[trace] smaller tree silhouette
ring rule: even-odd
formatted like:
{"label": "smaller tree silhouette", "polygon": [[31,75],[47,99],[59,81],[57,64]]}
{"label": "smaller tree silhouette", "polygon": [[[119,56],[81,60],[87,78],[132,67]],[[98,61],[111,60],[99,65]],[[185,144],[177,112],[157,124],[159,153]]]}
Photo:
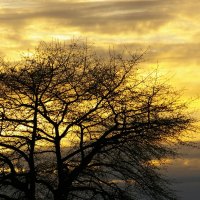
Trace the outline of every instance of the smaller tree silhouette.
{"label": "smaller tree silhouette", "polygon": [[18,63],[7,63],[2,61],[0,77],[0,120],[1,124],[0,145],[0,199],[53,199],[58,200],[77,199],[100,199],[104,200],[137,199],[146,196],[150,199],[175,199],[167,187],[167,183],[158,172],[158,167],[152,164],[152,160],[159,160],[171,156],[175,153],[168,145],[179,139],[179,135],[190,127],[192,121],[191,117],[186,115],[184,111],[186,107],[180,100],[179,95],[165,83],[160,82],[158,78],[150,75],[144,78],[138,78],[136,66],[141,60],[143,55],[130,54],[126,55],[118,54],[113,51],[106,57],[99,57],[88,45],[77,42],[68,45],[55,42],[49,44],[42,42],[33,55],[25,57]]}

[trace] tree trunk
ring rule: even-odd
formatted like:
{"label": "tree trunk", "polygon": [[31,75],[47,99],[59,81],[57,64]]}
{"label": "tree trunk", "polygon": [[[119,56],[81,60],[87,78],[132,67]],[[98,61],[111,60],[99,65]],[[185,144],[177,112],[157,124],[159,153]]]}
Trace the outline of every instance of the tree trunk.
{"label": "tree trunk", "polygon": [[68,196],[68,194],[69,192],[63,188],[59,188],[58,191],[57,189],[54,195],[54,200],[67,200]]}
{"label": "tree trunk", "polygon": [[58,187],[54,194],[54,200],[67,200],[68,195],[69,191],[67,190],[66,177],[67,174],[65,172],[63,168],[63,163],[61,155],[60,145],[60,141],[58,129],[55,126],[56,131],[56,135],[57,137],[55,139],[55,147],[57,163],[58,180]]}
{"label": "tree trunk", "polygon": [[37,130],[37,121],[38,105],[38,99],[36,94],[35,107],[33,122],[33,128],[32,137],[30,145],[30,150],[29,163],[30,171],[29,175],[29,179],[28,183],[30,184],[29,191],[30,191],[29,194],[28,199],[31,200],[35,200],[35,191],[36,187],[35,182],[36,177],[34,176],[36,176],[35,171],[35,164],[34,157],[35,145]]}

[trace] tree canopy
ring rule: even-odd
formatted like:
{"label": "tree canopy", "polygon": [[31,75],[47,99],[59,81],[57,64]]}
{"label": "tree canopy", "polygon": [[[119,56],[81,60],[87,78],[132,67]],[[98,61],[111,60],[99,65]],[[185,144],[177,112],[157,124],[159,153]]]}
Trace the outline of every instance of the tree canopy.
{"label": "tree canopy", "polygon": [[57,42],[49,43],[42,42],[33,54],[23,57],[21,61],[13,63],[1,61],[0,84],[0,121],[1,125],[0,144],[0,199],[25,199],[34,200],[44,199],[65,200],[94,199],[101,200],[140,199],[145,198],[162,200],[175,198],[168,188],[168,184],[159,173],[158,166],[151,164],[153,160],[158,160],[174,155],[174,150],[169,146],[178,140],[181,133],[189,128],[193,119],[185,113],[186,105],[180,100],[180,96],[165,82],[160,81],[158,77],[149,74],[144,78],[138,76],[137,67],[142,58],[143,54],[119,53],[110,50],[107,56],[99,56],[89,45],[78,42],[67,44]]}

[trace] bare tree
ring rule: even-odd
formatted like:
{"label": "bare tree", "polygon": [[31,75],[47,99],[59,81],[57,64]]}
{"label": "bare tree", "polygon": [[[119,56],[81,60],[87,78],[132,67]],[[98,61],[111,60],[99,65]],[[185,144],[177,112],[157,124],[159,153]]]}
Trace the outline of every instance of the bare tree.
{"label": "bare tree", "polygon": [[185,105],[181,102],[178,94],[165,83],[159,82],[159,78],[149,75],[145,78],[138,78],[136,66],[141,60],[143,55],[132,54],[124,55],[110,51],[107,57],[99,57],[88,45],[75,42],[68,44],[63,44],[56,42],[49,44],[43,42],[38,47],[33,55],[26,56],[18,63],[1,62],[0,86],[0,121],[1,125],[0,144],[0,199],[53,199],[57,200],[80,199],[118,200],[123,199],[142,199],[144,195],[151,199],[175,199],[168,188],[167,183],[158,172],[158,167],[152,164],[152,160],[160,160],[176,153],[168,145],[179,139],[179,135],[190,127],[192,118],[184,113]]}

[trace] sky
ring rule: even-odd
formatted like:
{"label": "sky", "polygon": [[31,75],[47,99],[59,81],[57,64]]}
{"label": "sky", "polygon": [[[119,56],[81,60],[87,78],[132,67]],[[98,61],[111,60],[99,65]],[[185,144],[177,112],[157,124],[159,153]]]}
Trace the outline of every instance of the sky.
{"label": "sky", "polygon": [[[127,1],[111,0],[43,0],[0,0],[0,56],[5,57],[12,60],[17,59],[25,52],[31,51],[38,45],[40,41],[51,41],[52,39],[69,40],[74,37],[77,38],[86,38],[96,44],[95,45],[105,49],[112,45],[119,47],[122,45],[134,50],[148,49],[145,66],[156,67],[162,72],[170,75],[172,85],[178,89],[182,90],[184,89],[186,97],[195,99],[200,96],[200,12],[200,0],[131,0]],[[184,154],[181,159],[177,159],[170,165],[168,173],[170,177],[176,177],[177,181],[174,187],[178,189],[180,194],[184,200],[198,200],[200,195],[198,188],[200,187],[200,152],[196,150],[190,150],[188,155]],[[197,99],[195,103],[196,116],[200,116],[200,104]],[[200,145],[200,135],[196,140]]]}
{"label": "sky", "polygon": [[176,85],[186,89],[188,94],[199,96],[200,92],[198,89],[200,85],[199,77],[200,73],[199,67],[200,59],[199,42],[200,44],[200,26],[199,22],[200,16],[200,2],[197,0],[138,0],[123,1],[115,0],[110,1],[100,0],[40,0],[0,0],[0,36],[1,40],[0,49],[0,55],[5,56],[10,58],[19,57],[21,53],[32,49],[38,45],[39,41],[45,41],[55,39],[68,40],[74,37],[84,37],[105,48],[109,45],[118,45],[123,44],[133,49],[149,49],[148,54],[150,61],[148,62],[154,66],[158,64],[163,72],[169,73],[175,77]]}

